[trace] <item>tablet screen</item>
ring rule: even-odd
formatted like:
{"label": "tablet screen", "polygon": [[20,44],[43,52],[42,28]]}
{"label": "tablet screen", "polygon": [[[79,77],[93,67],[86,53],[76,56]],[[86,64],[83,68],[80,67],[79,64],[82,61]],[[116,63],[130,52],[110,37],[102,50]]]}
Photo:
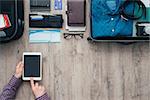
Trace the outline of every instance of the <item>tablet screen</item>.
{"label": "tablet screen", "polygon": [[40,77],[40,55],[24,55],[24,77]]}

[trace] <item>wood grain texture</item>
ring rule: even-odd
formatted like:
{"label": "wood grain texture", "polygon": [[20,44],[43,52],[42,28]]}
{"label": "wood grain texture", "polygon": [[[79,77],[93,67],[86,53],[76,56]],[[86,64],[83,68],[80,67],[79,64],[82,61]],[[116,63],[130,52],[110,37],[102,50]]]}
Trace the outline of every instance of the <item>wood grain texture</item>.
{"label": "wood grain texture", "polygon": [[[21,60],[22,54],[25,51],[37,51],[42,52],[43,56],[43,79],[41,82],[45,87],[52,100],[150,100],[150,51],[150,47],[149,43],[137,43],[129,45],[125,45],[114,43],[89,43],[86,39],[89,35],[89,26],[90,24],[88,16],[87,19],[87,31],[83,40],[74,40],[76,39],[68,40],[64,40],[62,35],[62,42],[54,44],[53,43],[45,44],[29,44],[28,35],[29,26],[28,23],[29,5],[29,1],[25,0],[25,29],[23,37],[17,41],[12,42],[7,44],[0,45],[0,91],[6,85],[11,77],[14,73],[16,64]],[[30,86],[29,82],[24,82],[20,88],[17,94],[16,100],[33,100],[34,98]],[[89,9],[89,5],[87,2],[87,9]]]}

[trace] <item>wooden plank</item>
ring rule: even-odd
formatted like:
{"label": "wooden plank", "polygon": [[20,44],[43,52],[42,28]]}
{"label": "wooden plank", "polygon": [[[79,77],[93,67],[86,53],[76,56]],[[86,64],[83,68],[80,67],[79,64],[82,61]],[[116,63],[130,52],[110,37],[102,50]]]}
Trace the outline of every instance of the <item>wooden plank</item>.
{"label": "wooden plank", "polygon": [[[73,39],[69,40],[64,40],[62,35],[62,42],[54,44],[51,43],[47,44],[29,44],[28,39],[28,27],[29,1],[25,1],[25,20],[26,20],[24,33],[25,33],[21,39],[7,44],[0,45],[0,68],[1,66],[0,75],[0,91],[7,83],[15,71],[15,67],[18,62],[21,58],[24,51],[37,51],[42,52],[43,56],[43,79],[40,83],[44,85],[49,95],[51,96],[52,100],[149,100],[150,88],[150,69],[149,65],[150,59],[150,49],[149,43],[137,43],[129,45],[123,45],[115,43],[89,43],[86,39],[89,35],[90,30],[89,29],[90,24],[87,17],[87,27],[88,25],[87,31],[83,40],[77,40]],[[32,100],[34,99],[29,82],[24,82],[20,88],[18,92],[16,100]]]}

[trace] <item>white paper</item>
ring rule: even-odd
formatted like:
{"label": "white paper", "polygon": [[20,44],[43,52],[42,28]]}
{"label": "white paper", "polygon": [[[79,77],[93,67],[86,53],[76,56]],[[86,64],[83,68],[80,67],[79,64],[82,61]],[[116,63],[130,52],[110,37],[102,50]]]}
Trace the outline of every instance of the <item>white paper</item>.
{"label": "white paper", "polygon": [[59,32],[53,32],[55,33],[51,33],[50,36],[50,42],[56,43],[54,42],[60,42],[61,41],[61,37]]}
{"label": "white paper", "polygon": [[60,42],[61,40],[61,31],[59,30],[30,30],[29,39],[30,43],[41,43],[56,42]]}
{"label": "white paper", "polygon": [[0,14],[0,28],[4,28],[5,27],[5,23],[4,18],[2,14]]}
{"label": "white paper", "polygon": [[30,38],[30,42],[49,42],[50,40],[50,34],[46,32],[45,33],[41,32],[36,32],[38,33],[31,34],[29,38]]}

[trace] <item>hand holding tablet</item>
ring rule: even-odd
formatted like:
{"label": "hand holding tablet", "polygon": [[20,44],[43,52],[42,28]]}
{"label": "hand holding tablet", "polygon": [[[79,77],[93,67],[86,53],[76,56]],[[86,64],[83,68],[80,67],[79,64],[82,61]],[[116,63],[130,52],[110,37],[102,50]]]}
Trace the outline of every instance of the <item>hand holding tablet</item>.
{"label": "hand holding tablet", "polygon": [[39,52],[24,52],[23,55],[23,60],[24,66],[23,75],[22,76],[23,80],[30,80],[31,76],[33,79],[34,80],[38,80],[36,81],[41,80],[42,80],[42,54]]}
{"label": "hand holding tablet", "polygon": [[21,78],[24,67],[23,62],[19,62],[17,66],[16,65],[16,70],[14,76],[17,78]]}

